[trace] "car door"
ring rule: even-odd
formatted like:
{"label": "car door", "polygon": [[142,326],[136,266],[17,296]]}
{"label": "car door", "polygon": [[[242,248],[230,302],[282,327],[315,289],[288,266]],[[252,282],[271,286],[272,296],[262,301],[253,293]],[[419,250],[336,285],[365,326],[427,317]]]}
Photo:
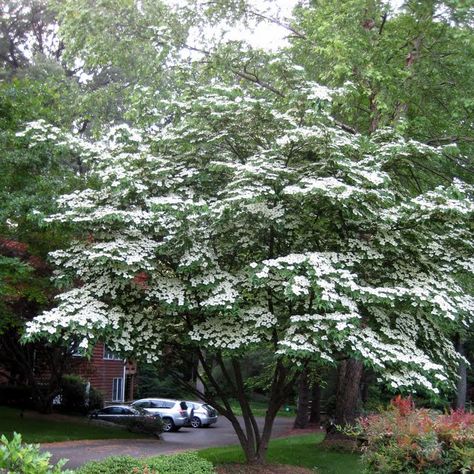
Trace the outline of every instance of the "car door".
{"label": "car door", "polygon": [[126,407],[122,407],[121,409],[121,413],[118,415],[121,423],[125,423],[131,419],[136,418],[137,418],[139,414],[138,413],[137,411],[131,408]]}
{"label": "car door", "polygon": [[121,407],[107,407],[101,410],[100,410],[97,417],[102,420],[111,422],[116,423],[119,421],[121,414],[122,416],[122,411]]}

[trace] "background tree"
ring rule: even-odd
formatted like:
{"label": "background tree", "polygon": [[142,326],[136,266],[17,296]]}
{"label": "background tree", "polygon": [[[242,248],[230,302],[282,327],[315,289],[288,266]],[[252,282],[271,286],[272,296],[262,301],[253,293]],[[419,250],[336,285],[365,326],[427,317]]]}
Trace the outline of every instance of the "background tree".
{"label": "background tree", "polygon": [[23,345],[19,341],[26,322],[45,309],[50,308],[56,290],[50,281],[51,269],[46,262],[48,251],[66,244],[68,236],[42,227],[39,217],[57,210],[55,200],[58,195],[78,186],[80,165],[72,154],[60,154],[46,146],[33,150],[16,134],[23,130],[26,120],[43,119],[69,129],[76,118],[73,105],[78,95],[79,85],[63,66],[61,60],[62,48],[55,34],[55,17],[45,1],[22,2],[8,1],[2,3],[0,26],[0,57],[2,61],[0,72],[0,148],[2,156],[0,163],[0,256],[1,260],[0,283],[2,302],[0,309],[0,365],[11,386],[27,387],[34,405],[45,411],[50,410],[52,401],[59,391],[62,374],[68,369],[71,348],[45,342]]}

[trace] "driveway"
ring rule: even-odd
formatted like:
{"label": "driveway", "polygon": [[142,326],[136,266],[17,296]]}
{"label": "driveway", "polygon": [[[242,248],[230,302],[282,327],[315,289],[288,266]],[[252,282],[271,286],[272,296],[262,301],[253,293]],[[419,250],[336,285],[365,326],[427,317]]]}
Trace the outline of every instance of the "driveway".
{"label": "driveway", "polygon": [[[55,462],[62,458],[70,459],[65,467],[73,469],[91,460],[98,460],[115,455],[130,455],[136,457],[145,457],[176,452],[186,450],[193,450],[211,447],[240,444],[230,422],[225,417],[219,417],[218,422],[210,427],[197,429],[187,428],[181,428],[179,432],[173,433],[164,433],[161,440],[151,439],[86,440],[51,443],[42,443],[41,448],[45,451],[49,451],[53,456],[51,461]],[[272,437],[284,436],[291,430],[294,419],[282,417],[276,418],[273,429]],[[259,425],[263,427],[263,418],[257,418]]]}

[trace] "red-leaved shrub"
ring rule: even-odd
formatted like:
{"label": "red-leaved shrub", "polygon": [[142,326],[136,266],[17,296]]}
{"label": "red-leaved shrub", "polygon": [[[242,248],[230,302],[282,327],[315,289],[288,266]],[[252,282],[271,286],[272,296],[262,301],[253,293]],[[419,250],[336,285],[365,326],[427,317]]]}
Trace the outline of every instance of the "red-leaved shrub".
{"label": "red-leaved shrub", "polygon": [[431,473],[441,474],[474,472],[474,414],[460,410],[454,410],[445,414],[432,410],[416,408],[411,398],[404,398],[397,396],[386,411],[358,419],[357,435],[365,438],[366,444],[364,448],[364,464],[368,472],[391,473]]}

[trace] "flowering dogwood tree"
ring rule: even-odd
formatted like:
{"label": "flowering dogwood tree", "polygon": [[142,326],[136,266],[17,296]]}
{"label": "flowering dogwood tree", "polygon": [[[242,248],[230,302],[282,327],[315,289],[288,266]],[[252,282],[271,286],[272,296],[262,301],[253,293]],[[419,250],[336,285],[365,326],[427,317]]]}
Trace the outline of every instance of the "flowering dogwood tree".
{"label": "flowering dogwood tree", "polygon": [[[27,328],[28,337],[79,338],[84,349],[104,338],[109,346],[122,354],[156,361],[164,346],[169,345],[197,353],[203,367],[202,380],[207,389],[204,398],[214,404],[233,424],[249,461],[263,461],[275,416],[294,384],[295,367],[304,367],[310,360],[329,365],[349,356],[362,359],[393,389],[437,391],[450,388],[459,358],[449,338],[459,327],[469,325],[474,301],[460,286],[459,275],[474,270],[471,216],[474,209],[471,187],[459,181],[416,195],[404,190],[393,171],[412,156],[429,161],[442,159],[443,149],[405,139],[386,129],[367,137],[344,130],[329,114],[332,91],[304,79],[296,67],[292,89],[283,96],[264,88],[250,89],[244,84],[226,86],[217,83],[204,86],[192,82],[176,98],[161,102],[156,123],[142,131],[123,125],[114,127],[98,142],[88,143],[42,122],[31,123],[23,135],[35,146],[49,140],[80,155],[89,168],[91,187],[61,197],[62,212],[46,218],[49,223],[69,225],[80,231],[74,246],[50,254],[57,268],[56,280],[64,289],[55,308],[38,316]],[[271,346],[276,354],[264,428],[260,430],[245,398],[239,359],[248,349]],[[207,360],[217,360],[240,402],[245,424],[240,425]],[[222,362],[230,358],[230,369]]]}

